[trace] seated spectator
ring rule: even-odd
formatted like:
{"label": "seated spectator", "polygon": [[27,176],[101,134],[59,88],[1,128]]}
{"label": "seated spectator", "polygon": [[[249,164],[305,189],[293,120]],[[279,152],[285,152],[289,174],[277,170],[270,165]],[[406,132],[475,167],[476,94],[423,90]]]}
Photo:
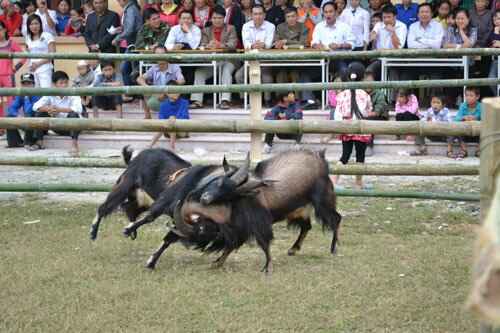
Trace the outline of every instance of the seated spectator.
{"label": "seated spectator", "polygon": [[[28,32],[25,41],[27,51],[31,53],[56,53],[55,36],[43,30],[42,21],[39,15],[34,14],[28,17],[27,24]],[[29,65],[30,71],[35,75],[35,86],[43,88],[51,87],[53,81],[52,77],[53,65],[51,59],[29,59]]]}
{"label": "seated spectator", "polygon": [[[278,104],[266,113],[265,120],[299,120],[303,119],[303,115],[301,110],[299,109],[298,104],[295,100],[295,96],[293,92],[278,95]],[[300,144],[302,136],[302,134],[294,134],[266,133],[265,138],[264,153],[268,154],[271,153],[274,138],[275,134],[278,138],[285,140],[295,140],[296,144]]]}
{"label": "seated spectator", "polygon": [[[82,104],[79,96],[42,96],[33,106],[33,110],[36,112],[34,117],[74,118],[79,118],[82,111]],[[72,147],[70,154],[76,158],[79,154],[79,146],[78,141],[79,131],[64,131],[54,130],[55,133],[62,136],[70,136],[72,139]],[[64,71],[57,71],[53,73],[52,78],[54,86],[59,89],[68,88],[69,82],[69,77]],[[30,147],[30,150],[44,149],[43,141],[46,131],[42,130],[36,130],[34,136],[36,143]]]}
{"label": "seated spectator", "polygon": [[237,49],[243,49],[242,36],[242,28],[245,22],[246,24],[245,18],[240,7],[232,0],[223,0],[223,6],[226,12],[226,15],[224,21],[224,25],[233,25],[236,30],[238,41]]}
{"label": "seated spectator", "polygon": [[93,3],[95,11],[87,16],[84,34],[86,44],[90,52],[96,52],[111,53],[116,52],[116,48],[111,43],[115,35],[110,33],[120,26],[120,19],[117,13],[108,10],[106,0],[93,0]]}
{"label": "seated spectator", "polygon": [[368,12],[360,6],[360,0],[351,0],[350,6],[344,10],[341,16],[339,19],[344,23],[351,27],[354,38],[355,36],[354,49],[355,51],[362,50],[366,50],[368,46],[370,30],[370,16]]}
{"label": "seated spectator", "polygon": [[437,8],[437,14],[434,20],[441,24],[444,31],[446,31],[448,27],[448,17],[451,13],[451,5],[449,1],[447,0],[443,0],[438,3]]}
{"label": "seated spectator", "polygon": [[165,46],[168,51],[174,50],[187,49],[196,49],[199,47],[201,40],[201,31],[199,27],[193,24],[192,13],[184,11],[180,15],[179,25],[177,25],[171,28],[166,41],[165,42]]}
{"label": "seated spectator", "polygon": [[21,36],[21,27],[23,20],[22,15],[16,11],[13,3],[7,0],[8,1],[2,1],[2,5],[3,13],[0,17],[0,21],[4,23],[7,29],[8,36],[11,37],[17,36]]}
{"label": "seated spectator", "polygon": [[[500,10],[496,10],[493,20],[494,24],[494,29],[490,35],[488,43],[488,47],[496,48],[500,48]],[[498,78],[498,57],[495,57],[493,62],[491,63],[488,78]],[[494,95],[498,95],[497,86],[492,86],[491,89]]]}
{"label": "seated spectator", "polygon": [[[161,103],[160,107],[160,111],[158,116],[160,120],[173,119],[190,119],[188,105],[189,107],[189,101],[181,97],[180,94],[173,93],[169,93]],[[171,150],[175,151],[176,138],[187,137],[189,136],[188,133],[177,132],[169,133],[159,133],[155,134],[149,146],[151,149],[163,134],[165,137],[170,138],[170,146]],[[170,81],[169,86],[176,86],[178,82],[174,81]]]}
{"label": "seated spectator", "polygon": [[[454,121],[456,122],[477,121],[481,121],[482,104],[479,102],[480,96],[479,89],[477,88],[467,87],[465,90],[465,101],[461,104],[457,113],[455,116]],[[467,143],[465,142],[478,142],[479,138],[475,137],[471,138],[460,137],[456,137],[454,141],[458,142],[460,146],[460,152],[455,156],[458,158],[464,158],[468,156]],[[478,158],[480,154],[480,150],[478,146],[475,155]]]}
{"label": "seated spectator", "polygon": [[[204,29],[202,37],[201,46],[207,49],[235,50],[238,42],[236,31],[233,26],[224,24],[224,20],[226,13],[223,7],[216,6],[211,19],[212,25]],[[228,61],[218,63],[222,73],[220,83],[224,85],[232,85],[232,75],[236,68],[234,62]],[[208,79],[213,76],[213,68],[201,67],[195,70],[194,85],[204,85]],[[191,103],[190,108],[199,108],[203,107],[203,93],[193,93],[191,96]],[[221,102],[219,106],[220,109],[229,109],[231,101],[231,93],[226,92],[221,94]]]}
{"label": "seated spectator", "polygon": [[[100,66],[101,68],[101,73],[96,75],[93,84],[94,87],[104,87],[123,86],[123,82],[122,78],[120,74],[116,72],[114,62],[110,61],[102,61]],[[97,119],[99,110],[114,110],[119,114],[119,118],[123,118],[122,107],[122,97],[119,95],[112,95],[108,96],[102,95],[104,96],[94,96],[92,103],[95,105],[98,110],[96,111],[94,115]]]}
{"label": "seated spectator", "polygon": [[[82,60],[77,63],[77,68],[78,74],[73,80],[73,87],[79,88],[90,87],[93,83],[95,79],[95,76],[93,71],[85,60]],[[87,108],[92,108],[92,96],[81,96],[81,100],[83,108],[82,109],[82,115],[87,118]],[[93,116],[97,119],[97,114]]]}
{"label": "seated spectator", "polygon": [[[260,49],[268,49],[272,48],[275,32],[275,26],[271,23],[265,20],[264,19],[264,8],[260,5],[255,5],[252,9],[252,20],[244,24],[242,31],[243,47],[244,45],[245,50]],[[265,68],[261,68],[261,77],[262,83],[272,83],[273,81],[272,73],[269,67]],[[242,84],[244,83],[244,65],[235,73],[235,79],[237,83]],[[271,92],[264,92],[264,107],[271,107]]]}
{"label": "seated spectator", "polygon": [[[385,121],[389,120],[389,105],[385,94],[383,89],[372,89],[370,88],[365,90],[370,96],[372,104],[372,111],[368,113],[367,117],[364,118],[367,120],[380,120]],[[365,81],[375,81],[375,75],[367,70],[365,76]]]}
{"label": "seated spectator", "polygon": [[397,15],[397,20],[404,23],[407,27],[408,28],[409,28],[411,24],[415,23],[417,20],[418,8],[418,4],[412,2],[412,0],[402,0],[402,3],[396,5]]}
{"label": "seated spectator", "polygon": [[95,12],[95,9],[94,4],[92,0],[84,0],[84,2],[81,8],[82,8],[83,12],[84,19],[86,20],[89,15]]}
{"label": "seated spectator", "polygon": [[[391,5],[386,5],[382,11],[382,22],[377,23],[370,34],[370,40],[373,44],[374,49],[399,49],[403,48],[406,42],[407,32],[407,28],[405,24],[396,19],[397,12],[395,7]],[[377,78],[380,78],[381,64],[380,60],[375,60],[368,66],[367,70],[376,74]],[[389,72],[390,80],[397,80],[398,76],[396,71],[390,70]]]}
{"label": "seated spectator", "polygon": [[[33,105],[41,98],[38,96],[16,96],[12,103],[10,105],[7,112],[7,117],[18,117],[21,109],[24,117],[34,117]],[[28,148],[34,144],[33,130],[24,130],[24,140],[17,129],[7,130],[7,148],[15,148],[24,146]],[[21,74],[21,88],[33,88],[35,84],[35,80],[33,74],[30,73]]]}
{"label": "seated spectator", "polygon": [[[338,121],[353,120],[360,120],[365,119],[372,110],[372,105],[370,97],[364,90],[358,89],[348,89],[341,92],[337,97],[337,104],[334,119]],[[344,165],[348,163],[354,146],[356,150],[356,163],[364,163],[367,145],[371,140],[371,135],[349,134],[344,134],[339,136],[342,143],[342,155],[339,161]],[[357,62],[349,64],[347,76],[350,81],[359,81],[363,80],[365,69],[361,63]],[[358,174],[355,178],[356,188],[363,189],[362,176]],[[340,179],[340,175],[336,175],[333,179],[334,184],[338,184]]]}
{"label": "seated spectator", "polygon": [[70,0],[60,0],[57,7],[57,12],[56,16],[57,18],[56,31],[58,35],[60,35],[64,34],[66,27],[67,26],[71,16],[70,13],[71,5],[69,1]]}
{"label": "seated spectator", "polygon": [[81,9],[77,10],[73,8],[70,12],[70,18],[64,30],[64,35],[68,36],[79,37],[81,36],[84,30],[84,23],[83,10]]}
{"label": "seated spectator", "polygon": [[306,41],[308,32],[303,23],[298,22],[297,8],[293,7],[288,7],[285,11],[285,15],[286,21],[277,26],[275,37],[274,48],[279,49],[283,49],[289,46],[299,46],[303,47],[306,46]]}
{"label": "seated spectator", "polygon": [[[432,96],[431,101],[431,107],[426,111],[421,113],[420,120],[424,122],[452,122],[452,117],[449,111],[445,106],[445,102],[443,97],[439,96]],[[448,145],[447,150],[447,156],[450,158],[454,158],[453,149],[453,137],[437,136],[429,136],[428,139],[432,142],[447,142]],[[425,143],[426,137],[422,136],[416,136],[415,141],[416,147],[417,145],[417,150],[410,153],[411,156],[418,156],[427,155],[427,149]]]}
{"label": "seated spectator", "polygon": [[[355,43],[355,37],[352,32],[350,27],[344,23],[338,21],[336,11],[337,7],[336,3],[328,2],[322,7],[324,20],[316,25],[313,35],[311,47],[318,49],[327,49],[331,51],[340,50],[352,50]],[[342,77],[347,69],[347,64],[345,60],[334,60],[333,65],[338,74]]]}
{"label": "seated spectator", "polygon": [[27,0],[24,4],[24,13],[22,16],[22,22],[21,31],[23,36],[26,37],[27,33],[27,21],[28,17],[36,12],[36,0]]}
{"label": "seated spectator", "polygon": [[194,0],[193,17],[193,21],[195,25],[202,29],[206,26],[208,22],[210,22],[213,11],[213,6],[207,2],[209,1],[207,0]]}
{"label": "seated spectator", "polygon": [[179,10],[183,8],[179,6],[172,0],[162,0],[162,3],[160,9],[160,17],[161,21],[170,27],[172,27],[178,24],[179,20]]}
{"label": "seated spectator", "polygon": [[437,49],[441,48],[444,35],[444,32],[441,24],[436,21],[432,20],[432,9],[430,3],[423,3],[418,6],[418,15],[419,21],[412,24],[409,29],[407,40],[408,48],[414,48],[418,49],[427,48],[432,48]]}
{"label": "seated spectator", "polygon": [[378,13],[382,14],[383,1],[381,0],[369,0],[369,5],[368,9],[367,9],[371,17],[375,14]]}
{"label": "seated spectator", "polygon": [[306,45],[310,45],[311,43],[313,32],[315,27],[322,19],[321,10],[315,6],[313,0],[300,0],[300,6],[297,11],[298,17],[298,22],[303,23],[307,30],[308,34],[306,41]]}
{"label": "seated spectator", "polygon": [[[175,64],[171,64],[166,61],[158,61],[156,64],[149,68],[146,73],[137,79],[138,84],[142,86],[162,86],[169,85],[173,81],[180,85],[184,84],[185,80],[179,65]],[[151,110],[158,112],[160,109],[161,102],[166,99],[166,95],[164,94],[153,96],[144,98],[146,102],[144,106],[145,119],[151,119]],[[157,46],[154,50],[154,54],[162,54],[166,53],[165,47],[161,46]]]}
{"label": "seated spectator", "polygon": [[488,9],[489,4],[489,0],[475,0],[473,8],[469,11],[470,17],[471,25],[477,28],[477,33],[478,37],[476,47],[487,47],[488,39],[493,29],[493,12]]}
{"label": "seated spectator", "polygon": [[[397,93],[397,98],[395,107],[396,117],[396,121],[418,121],[420,118],[419,110],[419,106],[417,98],[414,94],[411,94],[409,90],[405,89],[399,89]],[[408,141],[412,141],[413,137],[409,135],[406,137]]]}
{"label": "seated spectator", "polygon": [[47,0],[36,0],[37,9],[35,14],[39,16],[42,22],[42,27],[43,31],[52,34],[54,37],[57,36],[56,26],[58,21],[57,18],[57,14],[55,10],[50,10],[47,6]]}
{"label": "seated spectator", "polygon": [[138,31],[135,44],[136,48],[140,50],[149,49],[153,50],[157,46],[161,45],[162,46],[164,45],[168,35],[170,28],[168,25],[161,21],[158,11],[153,8],[149,8],[144,11],[144,21],[145,23]]}
{"label": "seated spectator", "polygon": [[265,19],[266,21],[271,23],[275,26],[277,26],[282,23],[285,22],[285,17],[284,12],[281,6],[284,2],[284,0],[279,0],[280,4],[273,5],[273,0],[262,0],[261,2],[265,12]]}

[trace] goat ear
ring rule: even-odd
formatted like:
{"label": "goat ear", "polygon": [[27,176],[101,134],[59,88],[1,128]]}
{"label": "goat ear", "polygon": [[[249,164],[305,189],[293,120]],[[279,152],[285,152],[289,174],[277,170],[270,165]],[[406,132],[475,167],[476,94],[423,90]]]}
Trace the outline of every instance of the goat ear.
{"label": "goat ear", "polygon": [[231,180],[238,186],[242,184],[248,177],[249,172],[250,168],[250,153],[247,153],[247,156],[243,166],[242,166],[235,172],[233,176],[231,176]]}
{"label": "goat ear", "polygon": [[265,187],[270,186],[276,182],[278,182],[277,181],[269,179],[260,179],[250,178],[249,180],[237,188],[237,194],[240,195],[254,195],[258,193],[258,189]]}
{"label": "goat ear", "polygon": [[227,174],[230,170],[230,168],[225,155],[224,155],[222,163],[223,168],[225,173]]}

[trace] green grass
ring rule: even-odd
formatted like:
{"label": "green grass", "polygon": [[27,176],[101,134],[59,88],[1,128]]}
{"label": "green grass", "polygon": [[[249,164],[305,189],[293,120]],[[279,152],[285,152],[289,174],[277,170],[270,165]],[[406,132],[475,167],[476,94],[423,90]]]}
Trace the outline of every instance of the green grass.
{"label": "green grass", "polygon": [[[22,201],[0,203],[1,248],[0,255],[0,332],[355,332],[477,332],[478,323],[462,308],[468,291],[474,226],[479,221],[468,213],[469,205],[463,205],[461,210],[447,208],[448,203],[430,201],[414,204],[409,200],[361,199],[340,198],[339,207],[344,216],[338,257],[332,257],[328,252],[331,237],[315,224],[298,256],[290,257],[285,253],[297,236],[296,231],[286,229],[283,223],[275,225],[275,240],[272,247],[274,270],[270,277],[258,272],[265,259],[257,246],[245,246],[229,257],[224,269],[212,270],[209,264],[214,256],[205,256],[176,244],[165,252],[154,272],[147,271],[143,266],[151,252],[160,244],[164,230],[164,220],[143,228],[135,242],[120,236],[125,220],[123,214],[116,214],[103,222],[98,240],[93,243],[88,240],[89,225],[94,216],[95,204],[65,205],[44,202],[32,194]],[[41,220],[33,225],[22,222]]]}

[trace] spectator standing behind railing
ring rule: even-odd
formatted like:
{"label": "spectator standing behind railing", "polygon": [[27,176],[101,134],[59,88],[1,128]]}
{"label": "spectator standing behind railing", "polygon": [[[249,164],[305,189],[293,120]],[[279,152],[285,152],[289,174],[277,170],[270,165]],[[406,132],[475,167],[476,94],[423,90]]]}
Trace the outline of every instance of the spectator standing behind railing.
{"label": "spectator standing behind railing", "polygon": [[367,10],[363,9],[360,5],[360,0],[351,0],[350,6],[345,9],[342,14],[339,18],[339,20],[351,27],[352,32],[355,38],[354,47],[354,51],[366,50],[368,46],[369,41],[370,27],[370,16]]}
{"label": "spectator standing behind railing", "polygon": [[300,6],[297,11],[298,17],[298,22],[303,23],[308,32],[307,40],[306,41],[306,45],[310,45],[312,38],[315,26],[322,20],[321,10],[315,6],[313,0],[300,0]]}
{"label": "spectator standing behind railing", "polygon": [[71,5],[69,1],[70,0],[60,0],[58,3],[57,10],[56,19],[57,17],[56,31],[58,35],[62,35],[63,34],[68,23],[70,18],[70,13]]}
{"label": "spectator standing behind railing", "polygon": [[137,34],[135,45],[137,49],[142,50],[146,49],[153,50],[157,46],[164,45],[168,35],[170,28],[168,25],[161,21],[159,12],[153,8],[149,8],[144,11],[144,19],[145,23],[139,30]]}
{"label": "spectator standing behind railing", "polygon": [[26,24],[28,17],[36,12],[36,0],[27,0],[24,5],[24,13],[22,16],[22,21],[21,32],[24,37],[26,37],[27,31],[27,26]]}
{"label": "spectator standing behind railing", "polygon": [[116,29],[120,26],[120,20],[118,14],[108,9],[106,0],[94,0],[93,2],[95,11],[89,15],[86,20],[86,26],[84,32],[84,36],[87,46],[91,52],[96,52],[111,53],[116,52],[116,48],[111,43],[116,33]]}
{"label": "spectator standing behind railing", "polygon": [[273,5],[273,0],[262,0],[261,2],[265,12],[265,20],[275,25],[275,27],[284,22],[285,22],[285,17],[284,12],[282,6],[284,6],[285,2],[285,0],[276,0],[276,5]]}
{"label": "spectator standing behind railing", "polygon": [[493,29],[493,11],[488,9],[489,1],[487,0],[475,0],[473,8],[469,11],[470,17],[471,25],[477,28],[478,41],[477,39],[476,47],[488,47],[488,39]]}
{"label": "spectator standing behind railing", "polygon": [[[216,6],[211,19],[212,24],[204,29],[202,36],[201,47],[208,49],[216,49],[226,51],[235,50],[238,43],[237,34],[235,28],[231,25],[224,25],[224,18],[226,13],[223,7]],[[218,62],[217,66],[221,69],[221,84],[226,85],[231,85],[233,81],[232,77],[236,67],[235,63],[230,61]],[[194,85],[204,85],[208,79],[213,76],[213,69],[210,67],[199,67],[195,72]],[[203,104],[203,93],[195,93],[191,95],[191,108],[201,108]],[[231,105],[231,93],[225,92],[221,96],[221,101],[219,105],[219,109],[229,109]]]}
{"label": "spectator standing behind railing", "polygon": [[21,36],[21,27],[23,20],[22,15],[16,11],[13,2],[7,0],[3,0],[1,4],[2,8],[4,12],[0,17],[0,21],[4,23],[7,29],[8,35],[10,37],[17,36]]}
{"label": "spectator standing behind railing", "polygon": [[193,21],[195,25],[202,29],[206,26],[208,22],[210,22],[212,14],[213,14],[213,5],[211,1],[205,0],[194,0],[193,17]]}
{"label": "spectator standing behind railing", "polygon": [[[243,45],[246,50],[263,50],[272,48],[274,40],[275,30],[275,26],[264,19],[265,14],[263,5],[255,5],[252,9],[252,20],[244,24],[242,31]],[[273,79],[271,70],[269,67],[261,68],[261,79],[262,83],[272,83]],[[244,65],[235,73],[235,79],[237,83],[242,84],[244,83]],[[272,107],[271,92],[264,92],[264,107]]]}
{"label": "spectator standing behind railing", "polygon": [[243,48],[242,37],[242,28],[245,22],[246,24],[245,18],[240,7],[232,0],[223,0],[223,6],[226,12],[226,15],[224,19],[224,25],[233,25],[236,30],[237,35],[238,39],[238,43],[237,48],[239,49]]}
{"label": "spectator standing behind railing", "polygon": [[178,24],[179,18],[178,13],[183,8],[179,6],[172,0],[162,0],[162,2],[160,8],[160,18],[162,22],[166,24],[170,27],[172,27]]}
{"label": "spectator standing behind railing", "polygon": [[438,3],[437,10],[437,14],[434,19],[436,21],[442,25],[444,31],[446,31],[448,27],[448,17],[451,13],[451,5],[449,1],[447,0],[443,0]]}
{"label": "spectator standing behind railing", "polygon": [[402,3],[396,5],[397,15],[397,19],[405,24],[406,24],[407,28],[409,28],[411,24],[415,23],[417,20],[418,8],[418,4],[412,2],[412,0],[402,0]]}
{"label": "spectator standing behind railing", "polygon": [[[169,85],[171,81],[176,81],[177,84],[181,85],[185,83],[185,80],[179,65],[175,64],[171,64],[166,61],[158,61],[157,63],[148,69],[148,71],[137,79],[138,84],[142,86],[164,86]],[[158,112],[160,109],[161,102],[166,98],[166,94],[158,94],[160,95],[149,96],[145,96],[145,100],[146,102],[144,106],[145,119],[151,119],[151,110]],[[167,52],[164,46],[156,46],[154,50],[154,54],[163,54]]]}
{"label": "spectator standing behind railing", "polygon": [[[56,49],[55,36],[44,31],[42,25],[41,17],[33,13],[27,20],[27,35],[25,39],[26,47],[26,51],[32,53],[55,53]],[[35,77],[35,87],[47,88],[52,86],[52,77],[53,65],[51,59],[29,59],[29,68]]]}
{"label": "spectator standing behind railing", "polygon": [[[496,10],[493,20],[494,26],[492,33],[490,35],[488,43],[488,47],[496,48],[500,48],[500,10]],[[498,57],[494,57],[492,63],[491,62],[488,78],[498,78]],[[497,86],[492,86],[491,89],[494,95],[498,95]]]}
{"label": "spectator standing behind railing", "polygon": [[83,11],[81,8],[77,10],[73,8],[70,12],[70,18],[64,30],[64,36],[80,37],[84,31],[85,27],[84,26],[84,22],[85,20],[83,16]]}
{"label": "spectator standing behind railing", "polygon": [[43,30],[44,32],[52,34],[53,36],[57,36],[56,26],[58,21],[57,20],[57,15],[56,11],[48,9],[46,0],[36,0],[37,9],[35,13],[37,15],[41,18]]}

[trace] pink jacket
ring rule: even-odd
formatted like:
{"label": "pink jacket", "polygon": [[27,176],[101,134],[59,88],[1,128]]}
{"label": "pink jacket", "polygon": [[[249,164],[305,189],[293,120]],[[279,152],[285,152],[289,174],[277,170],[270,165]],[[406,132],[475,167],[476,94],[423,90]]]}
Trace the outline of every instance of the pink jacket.
{"label": "pink jacket", "polygon": [[405,113],[405,112],[409,112],[413,114],[419,115],[419,106],[418,101],[415,95],[411,94],[409,97],[408,102],[405,104],[400,104],[396,101],[395,110],[396,114]]}

